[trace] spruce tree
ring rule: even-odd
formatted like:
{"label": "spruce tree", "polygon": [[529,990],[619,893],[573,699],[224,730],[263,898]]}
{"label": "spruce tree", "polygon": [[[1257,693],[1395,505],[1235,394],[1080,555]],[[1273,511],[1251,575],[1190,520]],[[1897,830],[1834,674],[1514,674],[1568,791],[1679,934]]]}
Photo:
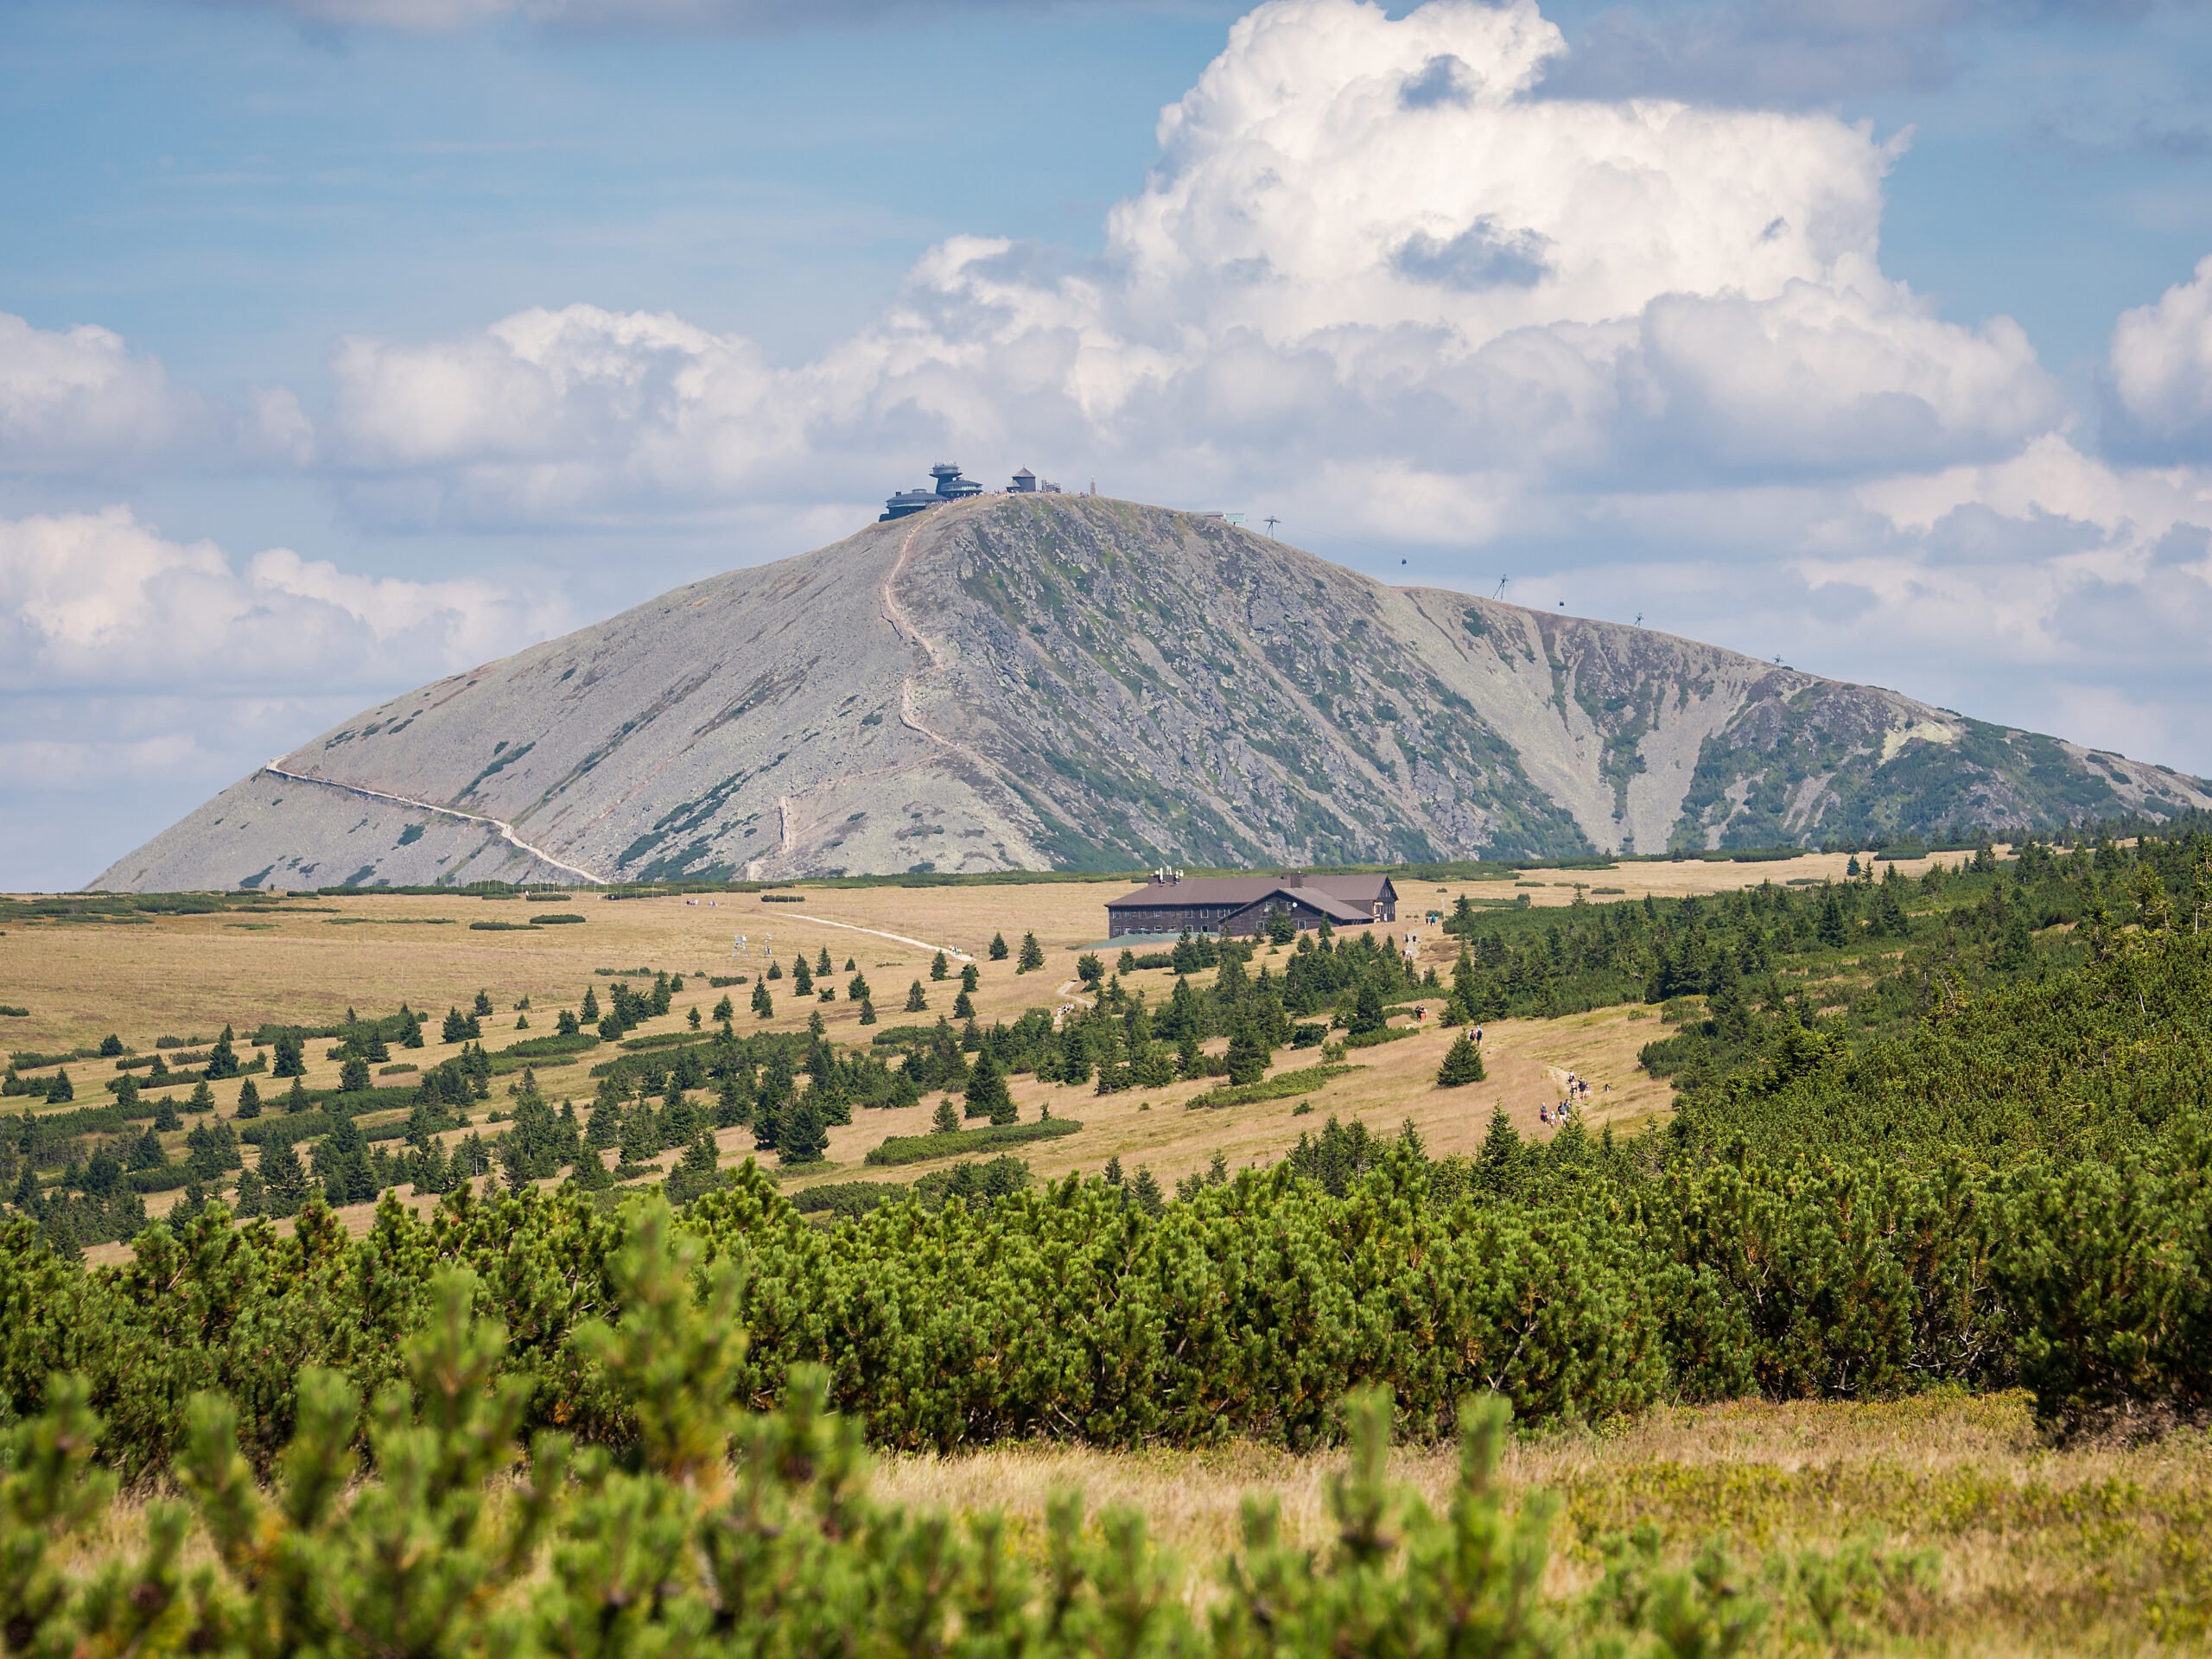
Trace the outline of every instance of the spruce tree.
{"label": "spruce tree", "polygon": [[785,1113],[776,1146],[780,1163],[785,1166],[801,1165],[821,1160],[828,1146],[826,1128],[821,1112],[813,1102],[810,1091]]}
{"label": "spruce tree", "polygon": [[268,1210],[268,1196],[265,1184],[255,1170],[243,1170],[238,1178],[232,1209],[238,1218],[247,1219],[264,1215]]}
{"label": "spruce tree", "polygon": [[872,1001],[862,1000],[858,1023],[862,1026],[871,1026],[878,1023],[878,1017],[874,1009]]}
{"label": "spruce tree", "polygon": [[951,1134],[959,1132],[963,1126],[960,1112],[954,1105],[950,1096],[942,1096],[932,1117],[932,1131],[940,1134]]}
{"label": "spruce tree", "polygon": [[284,1097],[286,1115],[295,1115],[310,1110],[314,1103],[306,1090],[302,1077],[295,1076],[290,1088]]}
{"label": "spruce tree", "polygon": [[586,1024],[596,1024],[601,1016],[601,1006],[597,998],[595,986],[588,986],[581,1007],[582,1021]]}
{"label": "spruce tree", "polygon": [[1351,1035],[1368,1035],[1381,1032],[1387,1027],[1387,1016],[1379,992],[1371,979],[1363,978],[1356,1000],[1354,1012],[1347,1027]]}
{"label": "spruce tree", "polygon": [[318,1146],[315,1160],[315,1173],[332,1206],[367,1201],[377,1198],[378,1185],[369,1157],[367,1141],[356,1120],[343,1117]]}
{"label": "spruce tree", "polygon": [[825,945],[820,949],[814,968],[816,977],[828,976],[834,972],[831,957]]}
{"label": "spruce tree", "polygon": [[711,1137],[702,1133],[688,1142],[685,1153],[664,1185],[671,1204],[685,1204],[713,1189],[719,1179],[719,1160],[717,1149]]}
{"label": "spruce tree", "polygon": [[1476,1160],[1476,1173],[1479,1184],[1492,1193],[1505,1193],[1517,1184],[1523,1152],[1522,1141],[1501,1104],[1495,1107],[1485,1138]]}
{"label": "spruce tree", "polygon": [[277,1077],[299,1077],[304,1074],[305,1066],[302,1039],[296,1031],[277,1033],[272,1046],[271,1076]]}
{"label": "spruce tree", "polygon": [[968,991],[963,989],[957,995],[952,1012],[955,1018],[970,1020],[976,1017],[976,1012],[972,1000]]}
{"label": "spruce tree", "polygon": [[857,1003],[868,1001],[872,994],[870,987],[864,975],[855,971],[846,988],[846,996],[848,1001]]}
{"label": "spruce tree", "polygon": [[980,977],[979,971],[975,963],[970,962],[963,964],[960,976],[960,981],[963,990],[972,993],[978,988]]}
{"label": "spruce tree", "polygon": [[1025,932],[1017,963],[1017,972],[1024,973],[1042,968],[1045,964],[1045,955],[1034,932]]}
{"label": "spruce tree", "polygon": [[1468,1032],[1463,1030],[1449,1048],[1439,1069],[1436,1080],[1440,1086],[1456,1087],[1485,1080],[1486,1072],[1481,1051]]}
{"label": "spruce tree", "polygon": [[750,1001],[751,1009],[760,1020],[771,1019],[773,1012],[772,1001],[766,980],[756,981]]}
{"label": "spruce tree", "polygon": [[74,1090],[67,1071],[65,1067],[59,1070],[48,1084],[46,1097],[51,1103],[68,1103],[74,1099]]}
{"label": "spruce tree", "polygon": [[948,979],[950,973],[949,962],[945,952],[939,949],[935,954],[931,966],[929,977],[933,981],[939,982]]}
{"label": "spruce tree", "polygon": [[1149,1217],[1157,1217],[1164,1213],[1166,1204],[1165,1195],[1148,1166],[1141,1165],[1138,1168],[1130,1188],[1131,1198],[1136,1206]]}
{"label": "spruce tree", "polygon": [[152,1123],[154,1129],[162,1132],[173,1132],[181,1128],[182,1123],[173,1098],[164,1095],[157,1100]]}
{"label": "spruce tree", "polygon": [[268,1214],[280,1217],[294,1215],[306,1200],[309,1190],[307,1174],[296,1148],[289,1140],[280,1140],[272,1144],[264,1143],[258,1165],[258,1175],[266,1190]]}
{"label": "spruce tree", "polygon": [[236,1118],[242,1121],[257,1118],[262,1110],[259,1093],[253,1080],[248,1077],[241,1084],[234,1114]]}
{"label": "spruce tree", "polygon": [[1231,1035],[1227,1052],[1228,1078],[1232,1085],[1255,1084],[1263,1077],[1271,1057],[1265,1045],[1260,1039],[1255,1022],[1249,1019],[1240,1019]]}
{"label": "spruce tree", "polygon": [[625,1116],[620,1126],[620,1160],[626,1165],[643,1165],[656,1156],[664,1144],[653,1120],[654,1116],[649,1107],[641,1107]]}
{"label": "spruce tree", "polygon": [[917,979],[912,983],[904,1005],[904,1012],[915,1013],[925,1011],[927,1007],[927,1001],[921,980]]}
{"label": "spruce tree", "polygon": [[813,974],[803,956],[794,958],[792,976],[793,991],[802,998],[813,993]]}
{"label": "spruce tree", "polygon": [[603,1078],[585,1126],[585,1146],[589,1148],[601,1150],[619,1144],[623,1116],[621,1091],[613,1078]]}
{"label": "spruce tree", "polygon": [[473,1006],[473,1014],[479,1019],[493,1015],[494,1007],[486,990],[480,989],[475,997]]}
{"label": "spruce tree", "polygon": [[226,1079],[238,1076],[240,1066],[233,1045],[234,1029],[226,1024],[216,1044],[211,1048],[204,1075],[212,1079]]}
{"label": "spruce tree", "polygon": [[1009,949],[1002,933],[995,933],[988,950],[989,959],[995,961],[1002,961],[1007,959],[1009,954]]}
{"label": "spruce tree", "polygon": [[[970,1071],[963,1096],[967,1118],[988,1117],[994,1122],[1012,1121],[1013,1104],[1002,1072],[988,1049],[979,1053]],[[1007,1116],[1002,1120],[997,1115],[1002,1111]]]}

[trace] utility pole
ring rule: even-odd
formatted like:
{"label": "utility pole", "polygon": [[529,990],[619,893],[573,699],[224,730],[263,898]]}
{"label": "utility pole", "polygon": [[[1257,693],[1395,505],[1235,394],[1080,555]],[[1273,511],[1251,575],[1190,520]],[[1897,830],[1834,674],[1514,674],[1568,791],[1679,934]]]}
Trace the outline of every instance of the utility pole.
{"label": "utility pole", "polygon": [[1263,521],[1270,537],[1274,537],[1275,527],[1281,521],[1276,516],[1269,515]]}
{"label": "utility pole", "polygon": [[1494,601],[1501,599],[1510,579],[1504,575],[1501,575],[1497,588],[1492,595]]}

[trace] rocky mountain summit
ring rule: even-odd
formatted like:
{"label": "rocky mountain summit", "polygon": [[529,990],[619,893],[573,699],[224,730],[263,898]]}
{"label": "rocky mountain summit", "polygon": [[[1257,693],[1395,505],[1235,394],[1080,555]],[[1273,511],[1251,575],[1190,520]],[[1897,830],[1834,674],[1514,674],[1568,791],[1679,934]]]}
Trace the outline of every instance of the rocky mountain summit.
{"label": "rocky mountain summit", "polygon": [[2161,767],[1963,717],[1886,690],[1827,680],[1675,637],[1429,588],[1395,588],[1219,519],[1093,496],[985,495],[871,527],[815,553],[724,575],[369,709],[232,786],[99,876],[94,887],[143,890],[968,870],[1332,863],[1774,845],[2212,805],[2212,786]]}

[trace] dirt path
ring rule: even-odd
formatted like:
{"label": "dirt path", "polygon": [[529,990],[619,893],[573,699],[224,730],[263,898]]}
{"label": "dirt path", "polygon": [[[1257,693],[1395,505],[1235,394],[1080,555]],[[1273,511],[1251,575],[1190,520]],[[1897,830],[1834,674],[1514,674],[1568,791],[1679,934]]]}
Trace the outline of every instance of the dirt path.
{"label": "dirt path", "polygon": [[[931,726],[920,716],[916,700],[916,685],[921,673],[945,671],[941,651],[921,630],[896,595],[895,586],[910,560],[925,518],[918,514],[916,524],[901,537],[899,550],[879,589],[880,613],[902,642],[919,647],[928,659],[927,667],[912,670],[900,679],[897,713],[903,727],[987,774],[994,770],[980,752]],[[869,772],[844,775],[778,798],[779,840],[774,857],[787,858],[793,849],[794,803],[823,789],[850,784],[861,778],[893,776],[913,770],[919,761],[909,760]],[[770,855],[760,855],[747,861],[746,879],[759,880]],[[939,508],[933,514],[940,518],[953,509]]]}
{"label": "dirt path", "polygon": [[881,613],[902,639],[919,646],[930,661],[926,671],[912,671],[901,680],[899,700],[899,717],[905,727],[932,743],[953,753],[985,775],[994,774],[996,769],[975,748],[936,729],[920,717],[916,702],[916,685],[923,671],[942,673],[946,667],[940,649],[920,629],[897,596],[895,588],[911,557],[922,523],[918,522],[902,539],[899,550],[880,588]]}
{"label": "dirt path", "polygon": [[936,944],[904,935],[836,920],[817,914],[791,918],[796,921],[828,926],[874,936],[931,951],[941,951],[952,959],[964,961],[972,960],[970,954],[954,946]]}
{"label": "dirt path", "polygon": [[607,885],[605,877],[563,861],[518,836],[507,822],[381,791],[289,771],[272,760],[262,768],[264,772],[285,779],[333,789],[358,797],[399,805],[492,829],[512,846],[551,868],[595,885]]}

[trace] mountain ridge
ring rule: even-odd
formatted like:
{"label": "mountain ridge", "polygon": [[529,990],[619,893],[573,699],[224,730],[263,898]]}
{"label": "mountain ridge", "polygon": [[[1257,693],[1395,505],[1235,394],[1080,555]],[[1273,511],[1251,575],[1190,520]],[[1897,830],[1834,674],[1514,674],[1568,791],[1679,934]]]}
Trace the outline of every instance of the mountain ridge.
{"label": "mountain ridge", "polygon": [[96,879],[93,887],[154,889],[532,880],[888,873],[912,870],[1317,863],[1576,854],[1864,839],[2212,804],[2212,789],[2171,771],[1949,713],[1890,690],[1827,680],[1681,638],[1428,588],[1396,588],[1207,516],[1089,496],[985,496],[866,529],[823,550],[690,583],[606,620],[376,705],[238,782]]}

